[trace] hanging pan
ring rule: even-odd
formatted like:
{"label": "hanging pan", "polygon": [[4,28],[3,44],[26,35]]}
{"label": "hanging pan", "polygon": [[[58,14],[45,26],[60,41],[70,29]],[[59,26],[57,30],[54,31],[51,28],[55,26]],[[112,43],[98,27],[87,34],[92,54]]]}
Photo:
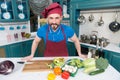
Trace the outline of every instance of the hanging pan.
{"label": "hanging pan", "polygon": [[117,18],[118,16],[116,11],[115,21],[111,22],[109,25],[109,29],[113,32],[117,32],[120,28],[120,23],[117,22]]}

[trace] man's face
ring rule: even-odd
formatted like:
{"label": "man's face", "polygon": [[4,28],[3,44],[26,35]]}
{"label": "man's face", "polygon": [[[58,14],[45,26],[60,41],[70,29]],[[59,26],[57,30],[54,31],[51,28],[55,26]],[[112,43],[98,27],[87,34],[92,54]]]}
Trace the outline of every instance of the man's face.
{"label": "man's face", "polygon": [[62,16],[61,16],[58,14],[52,14],[48,15],[48,24],[50,24],[50,25],[54,31],[55,30],[56,30],[60,24],[61,20],[62,20]]}

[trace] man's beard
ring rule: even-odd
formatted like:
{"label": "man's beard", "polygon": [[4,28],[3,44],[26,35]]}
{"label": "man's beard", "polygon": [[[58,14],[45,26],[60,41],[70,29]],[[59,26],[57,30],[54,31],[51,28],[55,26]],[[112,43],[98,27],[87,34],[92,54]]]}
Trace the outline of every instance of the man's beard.
{"label": "man's beard", "polygon": [[55,23],[51,23],[50,25],[54,31],[55,30],[57,29],[59,25]]}

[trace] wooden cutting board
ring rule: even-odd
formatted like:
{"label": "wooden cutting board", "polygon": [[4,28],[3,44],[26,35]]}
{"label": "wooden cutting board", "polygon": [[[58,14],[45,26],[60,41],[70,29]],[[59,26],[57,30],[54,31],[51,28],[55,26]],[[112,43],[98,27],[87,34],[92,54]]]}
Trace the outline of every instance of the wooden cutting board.
{"label": "wooden cutting board", "polygon": [[53,60],[33,60],[31,61],[27,61],[29,62],[25,63],[23,70],[23,72],[38,72],[42,71],[53,70],[51,69],[47,66],[47,64],[51,64]]}

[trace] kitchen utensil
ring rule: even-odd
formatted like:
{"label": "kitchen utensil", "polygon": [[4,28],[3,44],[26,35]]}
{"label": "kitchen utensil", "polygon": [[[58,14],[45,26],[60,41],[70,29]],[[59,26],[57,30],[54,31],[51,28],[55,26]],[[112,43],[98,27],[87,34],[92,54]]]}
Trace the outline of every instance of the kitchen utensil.
{"label": "kitchen utensil", "polygon": [[96,44],[97,42],[98,31],[92,31],[90,36],[91,42],[89,43],[93,44]]}
{"label": "kitchen utensil", "polygon": [[88,18],[88,19],[91,23],[94,19],[94,16],[91,14]]}
{"label": "kitchen utensil", "polygon": [[84,24],[85,24],[86,20],[84,16],[82,15],[80,15],[77,20],[78,20],[81,25]]}
{"label": "kitchen utensil", "polygon": [[113,32],[117,32],[120,28],[120,23],[117,22],[117,18],[118,18],[117,12],[116,11],[115,21],[111,22],[109,25],[109,29]]}
{"label": "kitchen utensil", "polygon": [[13,71],[14,67],[15,67],[13,62],[9,60],[6,60],[0,63],[0,74],[6,75],[11,73]]}
{"label": "kitchen utensil", "polygon": [[54,1],[52,0],[29,0],[29,4],[31,9],[35,15],[41,15],[41,12],[49,5]]}
{"label": "kitchen utensil", "polygon": [[50,64],[54,61],[52,60],[34,60],[26,62],[24,68],[23,67],[23,72],[34,72],[47,71],[51,70],[48,65],[49,64]]}
{"label": "kitchen utensil", "polygon": [[98,26],[102,26],[104,23],[103,18],[102,20],[102,16],[101,16],[99,21],[98,22]]}

